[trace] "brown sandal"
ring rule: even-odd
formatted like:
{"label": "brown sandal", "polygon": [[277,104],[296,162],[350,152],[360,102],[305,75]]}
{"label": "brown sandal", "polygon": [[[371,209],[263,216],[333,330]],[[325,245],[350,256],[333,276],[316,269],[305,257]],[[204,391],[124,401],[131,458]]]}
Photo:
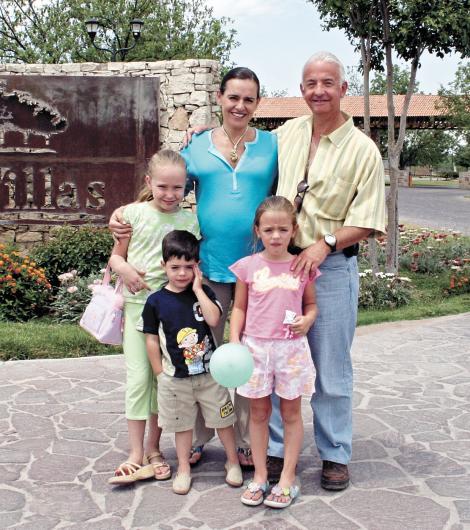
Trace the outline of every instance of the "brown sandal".
{"label": "brown sandal", "polygon": [[[145,454],[143,461],[153,466],[153,470],[155,479],[160,481],[161,480],[166,480],[170,478],[172,473],[169,464],[165,462],[162,453],[158,451],[156,451],[146,455]],[[151,462],[156,458],[157,462]],[[157,470],[163,471],[157,474]],[[166,471],[165,471],[161,468],[166,468]]]}

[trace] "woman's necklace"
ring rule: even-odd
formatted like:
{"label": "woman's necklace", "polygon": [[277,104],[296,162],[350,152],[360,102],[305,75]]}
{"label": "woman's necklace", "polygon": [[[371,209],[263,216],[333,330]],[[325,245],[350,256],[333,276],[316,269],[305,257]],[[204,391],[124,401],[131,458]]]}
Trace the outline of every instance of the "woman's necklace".
{"label": "woman's necklace", "polygon": [[235,164],[238,161],[239,157],[237,153],[237,148],[240,142],[246,134],[249,128],[249,126],[247,126],[245,130],[235,143],[234,142],[223,125],[222,124],[222,128],[225,134],[233,146],[232,150],[230,152],[230,158],[231,162]]}

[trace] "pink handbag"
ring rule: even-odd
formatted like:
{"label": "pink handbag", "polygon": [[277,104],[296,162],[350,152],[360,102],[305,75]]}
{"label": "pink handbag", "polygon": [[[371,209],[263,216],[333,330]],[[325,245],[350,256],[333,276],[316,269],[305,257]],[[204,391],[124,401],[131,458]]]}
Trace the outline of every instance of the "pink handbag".
{"label": "pink handbag", "polygon": [[111,271],[108,265],[104,274],[102,284],[94,286],[92,297],[80,321],[80,326],[103,344],[121,345],[123,338],[123,308],[122,281],[119,277],[114,288],[110,283]]}

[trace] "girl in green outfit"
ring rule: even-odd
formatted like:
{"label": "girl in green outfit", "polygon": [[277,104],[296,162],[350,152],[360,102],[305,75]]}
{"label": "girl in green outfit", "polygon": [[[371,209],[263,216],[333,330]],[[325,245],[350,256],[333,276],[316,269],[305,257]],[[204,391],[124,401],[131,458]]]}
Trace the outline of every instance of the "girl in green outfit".
{"label": "girl in green outfit", "polygon": [[[130,238],[119,240],[114,246],[110,260],[111,268],[122,277],[124,285],[124,313],[125,317],[123,346],[127,374],[125,406],[129,438],[130,452],[126,461],[119,465],[109,483],[118,485],[152,477],[161,480],[170,478],[171,472],[159,449],[161,433],[157,419],[156,384],[146,351],[145,338],[142,332],[142,312],[147,296],[152,292],[161,288],[167,279],[161,265],[162,259],[161,251],[163,237],[172,230],[186,230],[200,237],[197,216],[190,211],[181,209],[180,204],[183,198],[186,179],[186,167],[183,159],[176,151],[162,150],[151,158],[145,179],[146,189],[139,197],[139,202],[126,205],[123,215],[126,222],[132,226],[132,234]],[[147,438],[144,443],[147,420],[149,425]]]}

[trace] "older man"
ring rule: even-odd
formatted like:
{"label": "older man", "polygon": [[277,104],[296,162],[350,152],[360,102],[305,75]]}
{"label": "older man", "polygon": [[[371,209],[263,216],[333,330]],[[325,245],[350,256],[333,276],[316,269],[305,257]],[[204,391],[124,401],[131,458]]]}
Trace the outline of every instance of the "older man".
{"label": "older man", "polygon": [[300,90],[312,114],[288,121],[276,131],[278,142],[279,183],[277,193],[295,201],[299,210],[299,228],[296,243],[302,250],[293,265],[296,271],[303,274],[319,268],[323,275],[316,281],[319,316],[308,334],[308,338],[316,371],[316,387],[311,402],[314,415],[314,429],[316,445],[323,462],[321,484],[325,489],[340,490],[349,486],[348,464],[352,450],[352,401],[353,381],[350,351],[356,324],[358,296],[357,243],[374,231],[383,232],[385,227],[384,172],[380,154],[374,143],[353,125],[352,118],[340,110],[340,102],[347,89],[343,66],[335,56],[327,52],[319,52],[311,57],[304,66]]}

